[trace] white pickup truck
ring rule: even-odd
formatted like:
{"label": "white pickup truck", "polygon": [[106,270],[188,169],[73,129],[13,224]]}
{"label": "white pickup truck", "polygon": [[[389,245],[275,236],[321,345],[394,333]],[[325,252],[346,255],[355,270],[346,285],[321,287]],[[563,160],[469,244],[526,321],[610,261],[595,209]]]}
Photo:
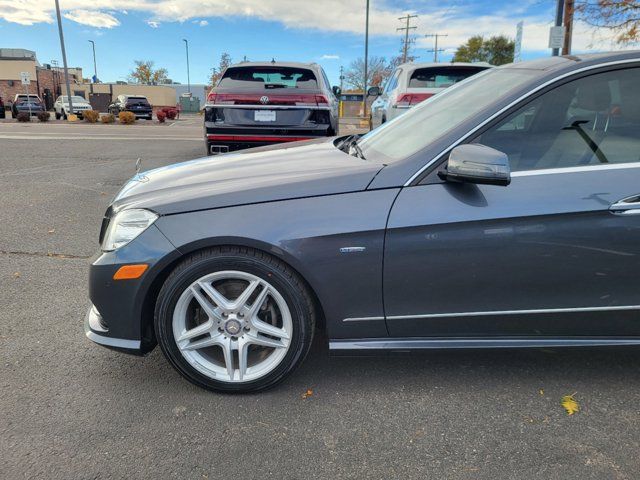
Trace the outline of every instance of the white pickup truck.
{"label": "white pickup truck", "polygon": [[[67,96],[59,96],[54,104],[55,117],[58,119],[62,118],[66,119],[68,114],[70,110],[69,104],[69,100]],[[83,111],[88,110],[92,110],[92,107],[87,100],[79,96],[72,96],[73,111],[78,117],[82,118]]]}

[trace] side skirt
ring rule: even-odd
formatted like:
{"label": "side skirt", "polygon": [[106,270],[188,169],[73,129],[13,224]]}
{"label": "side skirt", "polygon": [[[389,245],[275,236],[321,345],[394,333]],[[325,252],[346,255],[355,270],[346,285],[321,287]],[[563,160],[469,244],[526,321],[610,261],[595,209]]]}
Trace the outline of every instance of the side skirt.
{"label": "side skirt", "polygon": [[640,346],[640,337],[561,337],[557,338],[515,337],[503,337],[501,338],[436,338],[358,339],[330,340],[329,345],[330,350],[335,353],[350,351],[354,352],[381,351],[409,351],[439,349],[473,349],[488,348],[492,349],[505,348],[539,348],[562,347],[598,347],[621,346]]}

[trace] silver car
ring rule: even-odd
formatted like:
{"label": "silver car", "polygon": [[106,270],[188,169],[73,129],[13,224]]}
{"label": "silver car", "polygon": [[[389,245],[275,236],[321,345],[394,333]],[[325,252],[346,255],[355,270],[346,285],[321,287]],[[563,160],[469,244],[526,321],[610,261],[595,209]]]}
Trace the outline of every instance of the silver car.
{"label": "silver car", "polygon": [[399,116],[410,108],[456,83],[491,67],[488,63],[483,62],[475,63],[465,63],[459,62],[446,64],[440,63],[405,63],[397,67],[378,98],[374,101],[371,107],[371,126],[374,128]]}

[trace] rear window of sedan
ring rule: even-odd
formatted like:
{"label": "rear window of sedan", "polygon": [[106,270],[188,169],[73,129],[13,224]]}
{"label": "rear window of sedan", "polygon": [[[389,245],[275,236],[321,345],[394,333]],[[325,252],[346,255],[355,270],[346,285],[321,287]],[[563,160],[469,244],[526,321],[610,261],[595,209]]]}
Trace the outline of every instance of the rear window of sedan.
{"label": "rear window of sedan", "polygon": [[408,88],[446,88],[479,72],[486,69],[486,67],[439,67],[423,68],[415,70],[411,75]]}
{"label": "rear window of sedan", "polygon": [[227,69],[218,86],[225,88],[256,89],[284,89],[291,88],[314,89],[318,89],[318,83],[315,75],[312,70],[300,68],[268,66],[262,67],[253,67],[235,67]]}
{"label": "rear window of sedan", "polygon": [[137,102],[144,103],[148,103],[148,99],[146,97],[142,96],[128,96],[127,98],[126,96],[126,101]]}

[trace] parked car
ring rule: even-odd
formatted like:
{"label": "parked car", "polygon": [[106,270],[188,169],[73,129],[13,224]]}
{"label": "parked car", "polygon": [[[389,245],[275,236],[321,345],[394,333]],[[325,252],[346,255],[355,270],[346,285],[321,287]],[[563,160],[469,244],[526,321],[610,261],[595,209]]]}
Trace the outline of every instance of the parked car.
{"label": "parked car", "polygon": [[46,111],[45,105],[37,95],[33,94],[16,94],[12,106],[12,114],[15,119],[20,112],[25,112],[29,113],[33,116],[35,116],[40,112]]}
{"label": "parked car", "polygon": [[117,116],[120,112],[127,111],[134,113],[137,118],[144,118],[152,121],[152,115],[153,111],[152,106],[146,97],[141,95],[119,95],[116,100],[116,101],[109,105],[108,110],[111,113]]}
{"label": "parked car", "polygon": [[0,97],[0,118],[4,119],[6,116],[5,105],[3,100],[1,96]]}
{"label": "parked car", "polygon": [[336,135],[338,127],[338,101],[336,96],[341,90],[337,87],[332,88],[322,67],[316,64],[272,62],[245,62],[226,68],[219,81],[209,94],[205,108],[205,140],[208,154],[223,153],[244,148]]}
{"label": "parked car", "polygon": [[[69,96],[59,96],[56,100],[53,107],[54,109],[56,119],[64,118],[66,121],[67,116],[70,111]],[[92,107],[88,101],[82,97],[78,96],[72,96],[73,111],[79,118],[83,118],[83,111],[92,110]]]}
{"label": "parked car", "polygon": [[439,63],[406,63],[398,66],[386,84],[384,90],[373,89],[373,95],[381,94],[373,103],[371,107],[370,119],[371,127],[374,128],[400,115],[428,98],[465,79],[491,67],[489,63],[467,63],[458,62],[449,64]]}
{"label": "parked car", "polygon": [[252,391],[272,386],[290,374],[308,352],[316,326],[326,331],[331,351],[379,352],[450,348],[488,348],[640,345],[640,294],[636,284],[640,256],[640,52],[620,53],[545,58],[491,69],[432,98],[364,137],[349,136],[261,148],[211,159],[206,158],[140,173],[124,186],[106,212],[100,235],[102,253],[90,267],[89,292],[92,304],[86,318],[86,336],[104,346],[138,354],[149,353],[158,342],[169,362],[188,380],[201,387],[224,391]]}

